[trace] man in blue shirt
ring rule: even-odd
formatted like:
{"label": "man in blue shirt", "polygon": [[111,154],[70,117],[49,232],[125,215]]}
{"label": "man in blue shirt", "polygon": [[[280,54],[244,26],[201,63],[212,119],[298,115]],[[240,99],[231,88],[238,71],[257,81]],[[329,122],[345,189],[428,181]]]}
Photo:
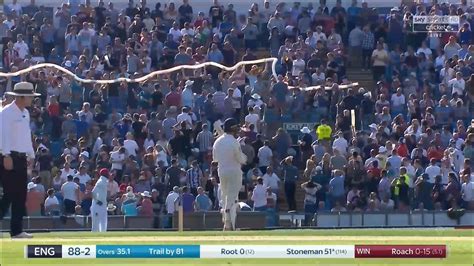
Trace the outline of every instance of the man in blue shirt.
{"label": "man in blue shirt", "polygon": [[341,203],[345,202],[345,195],[344,182],[345,178],[342,171],[340,170],[334,170],[334,177],[330,180],[329,185],[329,191],[331,202],[331,206],[334,206],[336,201],[338,201]]}
{"label": "man in blue shirt", "polygon": [[185,185],[182,189],[182,199],[183,213],[190,213],[194,211],[195,199],[194,194],[193,196],[190,192],[189,194],[189,188],[186,186]]}
{"label": "man in blue shirt", "polygon": [[86,117],[87,116],[83,115],[78,119],[80,120],[74,120],[74,121],[76,125],[76,134],[77,138],[79,138],[85,136],[88,131],[89,127],[88,123],[85,121]]}
{"label": "man in blue shirt", "polygon": [[218,49],[217,44],[213,43],[211,46],[210,50],[208,54],[208,61],[211,62],[222,63],[224,59],[223,56],[222,52]]}
{"label": "man in blue shirt", "polygon": [[208,195],[204,193],[204,189],[202,187],[198,187],[197,192],[198,190],[198,194],[195,201],[195,210],[198,211],[205,212],[211,210],[212,204],[212,203]]}

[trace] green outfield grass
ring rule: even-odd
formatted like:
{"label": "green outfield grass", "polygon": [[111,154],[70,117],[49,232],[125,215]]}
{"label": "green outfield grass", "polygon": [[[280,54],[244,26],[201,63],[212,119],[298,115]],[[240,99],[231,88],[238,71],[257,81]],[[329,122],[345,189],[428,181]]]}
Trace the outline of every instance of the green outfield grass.
{"label": "green outfield grass", "polygon": [[[37,233],[34,239],[28,240],[10,240],[5,234],[1,241],[0,246],[1,256],[0,260],[1,266],[8,265],[138,265],[290,265],[294,264],[301,265],[458,265],[474,265],[474,230],[436,229],[372,229],[338,230],[287,230],[220,232],[216,231],[182,232],[110,232],[103,234],[84,232],[71,232]],[[133,259],[24,259],[24,249],[27,244],[61,244],[65,245],[82,244],[119,244],[123,245],[144,244],[156,245],[163,244],[209,244],[213,245],[226,244],[269,245],[326,245],[343,244],[347,245],[356,244],[444,244],[448,246],[448,255],[447,259],[335,259],[251,259]]]}

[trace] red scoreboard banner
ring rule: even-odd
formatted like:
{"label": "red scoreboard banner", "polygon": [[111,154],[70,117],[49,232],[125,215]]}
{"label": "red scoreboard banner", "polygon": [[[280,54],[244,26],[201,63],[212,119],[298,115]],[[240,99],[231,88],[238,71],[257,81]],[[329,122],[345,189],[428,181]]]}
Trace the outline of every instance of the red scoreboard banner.
{"label": "red scoreboard banner", "polygon": [[446,258],[447,252],[445,245],[355,245],[355,258]]}

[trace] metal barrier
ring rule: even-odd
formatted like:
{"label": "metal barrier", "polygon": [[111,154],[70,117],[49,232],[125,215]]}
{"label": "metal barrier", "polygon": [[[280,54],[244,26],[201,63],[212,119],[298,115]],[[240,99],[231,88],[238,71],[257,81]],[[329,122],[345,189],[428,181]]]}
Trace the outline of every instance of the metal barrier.
{"label": "metal barrier", "polygon": [[[449,218],[446,211],[412,211],[408,212],[365,212],[359,213],[339,212],[335,213],[321,212],[314,215],[312,226],[320,228],[331,228],[354,227],[365,227],[369,228],[374,227],[432,227],[455,226],[474,226],[474,211],[466,211],[465,214],[458,219],[453,219]],[[302,214],[303,218],[304,220],[304,214]],[[279,216],[281,218],[286,216]]]}

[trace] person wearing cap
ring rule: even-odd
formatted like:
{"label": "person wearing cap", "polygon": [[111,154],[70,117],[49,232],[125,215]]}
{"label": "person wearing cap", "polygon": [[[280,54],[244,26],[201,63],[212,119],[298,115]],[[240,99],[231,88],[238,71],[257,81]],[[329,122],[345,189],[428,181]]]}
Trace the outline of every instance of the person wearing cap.
{"label": "person wearing cap", "polygon": [[96,183],[92,191],[92,204],[91,208],[92,232],[107,232],[107,188],[109,173],[108,169],[103,168],[99,171],[100,177]]}
{"label": "person wearing cap", "polygon": [[29,112],[26,108],[31,106],[34,97],[40,96],[40,94],[35,93],[33,84],[28,82],[20,82],[14,85],[13,92],[6,93],[15,97],[14,101],[3,108],[1,111],[2,124],[9,127],[2,127],[2,132],[0,144],[0,148],[2,156],[0,159],[2,166],[0,170],[2,178],[4,195],[1,204],[0,216],[2,217],[7,212],[11,205],[11,212],[10,235],[14,238],[30,238],[33,236],[23,231],[23,217],[26,212],[25,205],[27,194],[27,175],[28,161],[34,160],[35,154],[31,137],[30,120],[30,116]]}
{"label": "person wearing cap", "polygon": [[258,111],[259,113],[261,109],[264,104],[265,103],[261,100],[261,96],[259,94],[255,93],[253,93],[247,104],[247,107],[253,107],[254,109],[258,109]]}
{"label": "person wearing cap", "polygon": [[308,127],[304,126],[306,127],[301,128],[300,131],[302,134],[299,138],[298,143],[300,147],[300,149],[302,153],[302,161],[304,162],[313,154],[312,145],[311,147],[313,140],[311,134],[310,135],[311,131]]}
{"label": "person wearing cap", "polygon": [[38,185],[33,182],[29,182],[27,186],[27,191],[26,208],[28,216],[41,216],[41,205],[44,199],[44,193],[40,193],[42,192],[38,190]]}
{"label": "person wearing cap", "polygon": [[143,191],[145,192],[141,193],[140,192],[141,198],[140,206],[138,208],[138,212],[140,216],[144,216],[151,217],[153,216],[153,203],[151,199],[152,196],[150,192],[148,191]]}
{"label": "person wearing cap", "polygon": [[218,162],[218,173],[220,178],[223,203],[224,208],[223,212],[224,230],[235,230],[238,202],[238,196],[242,183],[242,176],[243,174],[241,168],[247,161],[246,157],[243,153],[240,145],[237,139],[238,134],[240,129],[239,124],[236,119],[230,118],[224,122],[224,130],[225,134],[218,138],[213,145],[213,161]]}
{"label": "person wearing cap", "polygon": [[133,193],[133,188],[130,187],[130,190],[127,186],[127,193],[123,195],[123,200],[121,208],[121,212],[122,212],[124,216],[136,216],[138,215],[137,204],[137,198],[134,192]]}

